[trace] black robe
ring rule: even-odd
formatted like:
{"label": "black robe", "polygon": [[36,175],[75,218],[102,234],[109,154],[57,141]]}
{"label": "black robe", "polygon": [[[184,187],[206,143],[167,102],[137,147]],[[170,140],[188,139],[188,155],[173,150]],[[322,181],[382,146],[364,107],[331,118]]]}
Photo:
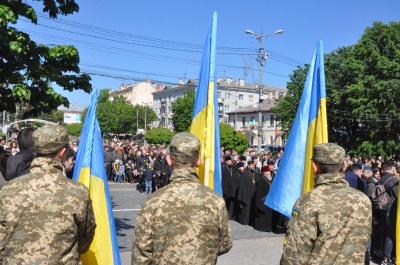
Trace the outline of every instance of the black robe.
{"label": "black robe", "polygon": [[238,190],[240,179],[240,175],[241,175],[237,170],[232,176],[232,180],[228,195],[229,205],[228,211],[229,213],[229,219],[232,220],[238,221],[239,213],[240,210],[239,203],[237,200],[238,194]]}
{"label": "black robe", "polygon": [[242,174],[240,178],[239,186],[238,191],[238,195],[237,199],[239,203],[240,211],[238,221],[241,224],[254,226],[255,200],[255,192],[256,190],[255,181],[257,181],[260,176],[257,176],[256,172],[252,172],[247,168]]}
{"label": "black robe", "polygon": [[263,176],[256,181],[255,204],[256,209],[255,216],[255,224],[254,228],[259,231],[268,232],[273,231],[275,224],[274,219],[275,215],[274,214],[274,210],[265,205],[265,198],[268,194],[271,186],[271,182],[270,182]]}
{"label": "black robe", "polygon": [[233,166],[222,165],[222,189],[223,197],[228,211],[229,207],[229,204],[230,202],[228,197],[229,193],[230,185],[231,187],[232,177],[233,173],[237,171],[236,170]]}

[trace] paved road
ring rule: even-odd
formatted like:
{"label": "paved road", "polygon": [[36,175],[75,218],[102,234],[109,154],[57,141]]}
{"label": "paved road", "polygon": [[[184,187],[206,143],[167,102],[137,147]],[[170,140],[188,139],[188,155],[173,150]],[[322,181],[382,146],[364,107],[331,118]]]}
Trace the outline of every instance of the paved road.
{"label": "paved road", "polygon": [[[254,264],[258,265],[265,264],[279,264],[279,259],[282,253],[283,235],[265,232],[259,232],[248,226],[244,226],[234,221],[230,221],[233,239],[233,247],[230,252],[222,256],[218,260],[218,265],[241,265]],[[136,219],[142,204],[147,196],[136,191],[136,186],[132,184],[119,184],[109,183],[110,193],[112,198],[113,210],[117,231],[118,240],[121,256],[122,264],[126,265],[130,264],[130,259],[134,230]]]}

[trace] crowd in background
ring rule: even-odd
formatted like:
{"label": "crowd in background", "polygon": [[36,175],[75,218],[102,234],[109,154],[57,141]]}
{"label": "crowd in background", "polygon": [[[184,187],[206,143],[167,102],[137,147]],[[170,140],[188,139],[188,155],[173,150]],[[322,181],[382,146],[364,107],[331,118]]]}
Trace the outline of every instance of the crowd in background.
{"label": "crowd in background", "polygon": [[[280,159],[284,150],[257,152],[249,148],[245,153],[239,154],[234,150],[225,150],[221,147],[222,191],[230,219],[245,225],[249,225],[260,231],[266,231],[283,232],[287,223],[287,218],[271,209],[263,203],[268,193],[280,164]],[[379,184],[384,185],[391,200],[391,207],[386,211],[373,210],[373,226],[368,256],[377,261],[388,262],[395,259],[395,241],[397,206],[398,184],[400,173],[400,161],[392,158],[386,159],[380,156],[363,157],[355,156],[346,156],[344,163],[345,178],[350,186],[362,192],[372,199],[374,188]],[[165,160],[169,150],[167,145],[138,145],[127,140],[120,140],[115,137],[108,141],[104,141],[104,161],[108,182],[131,183],[136,185],[137,190],[149,194],[169,184],[172,169]],[[21,131],[17,137],[6,143],[4,138],[0,138],[0,154],[1,158],[0,169],[3,176],[7,181],[26,173],[35,155],[31,137],[34,128],[28,128]],[[65,155],[62,160],[65,175],[71,178],[79,143],[79,138],[71,138],[70,144]]]}

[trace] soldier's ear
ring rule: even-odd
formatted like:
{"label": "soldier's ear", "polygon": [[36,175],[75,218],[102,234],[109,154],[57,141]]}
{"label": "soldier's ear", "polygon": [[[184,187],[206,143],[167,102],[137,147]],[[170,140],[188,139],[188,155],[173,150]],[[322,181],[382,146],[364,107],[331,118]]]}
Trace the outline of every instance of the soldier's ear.
{"label": "soldier's ear", "polygon": [[65,156],[64,156],[66,152],[66,149],[68,148],[63,147],[63,148],[59,150],[56,156],[56,158],[61,160],[62,161],[64,160]]}
{"label": "soldier's ear", "polygon": [[202,161],[202,157],[199,156],[195,163],[196,167],[199,167],[201,165]]}
{"label": "soldier's ear", "polygon": [[315,175],[316,175],[319,169],[318,163],[317,165],[315,162],[312,162],[313,171]]}

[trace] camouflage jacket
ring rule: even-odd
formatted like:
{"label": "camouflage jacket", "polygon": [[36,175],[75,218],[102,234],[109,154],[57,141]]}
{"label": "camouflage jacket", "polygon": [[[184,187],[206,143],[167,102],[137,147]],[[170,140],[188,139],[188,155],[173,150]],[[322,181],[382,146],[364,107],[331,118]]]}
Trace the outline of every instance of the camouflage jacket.
{"label": "camouflage jacket", "polygon": [[144,203],[141,211],[137,218],[132,253],[132,264],[216,264],[217,256],[228,252],[232,246],[231,231],[226,207],[223,198],[207,187],[199,183],[198,176],[195,169],[189,168],[172,171],[171,183],[151,195]]}
{"label": "camouflage jacket", "polygon": [[96,225],[92,205],[87,188],[82,184],[71,180],[65,177],[62,172],[62,165],[59,161],[49,158],[40,157],[33,160],[29,174],[22,176],[11,181],[0,190],[0,264],[79,264],[80,260],[79,254],[87,251],[93,238]]}
{"label": "camouflage jacket", "polygon": [[371,231],[372,223],[372,217],[371,202],[367,196],[361,192],[350,187],[344,178],[344,173],[330,173],[318,175],[315,179],[315,188],[302,196],[297,200],[293,208],[292,216],[289,223],[280,264],[289,264],[298,265],[305,264],[309,265],[313,264],[317,265],[340,264],[364,264],[364,256],[367,249]]}

